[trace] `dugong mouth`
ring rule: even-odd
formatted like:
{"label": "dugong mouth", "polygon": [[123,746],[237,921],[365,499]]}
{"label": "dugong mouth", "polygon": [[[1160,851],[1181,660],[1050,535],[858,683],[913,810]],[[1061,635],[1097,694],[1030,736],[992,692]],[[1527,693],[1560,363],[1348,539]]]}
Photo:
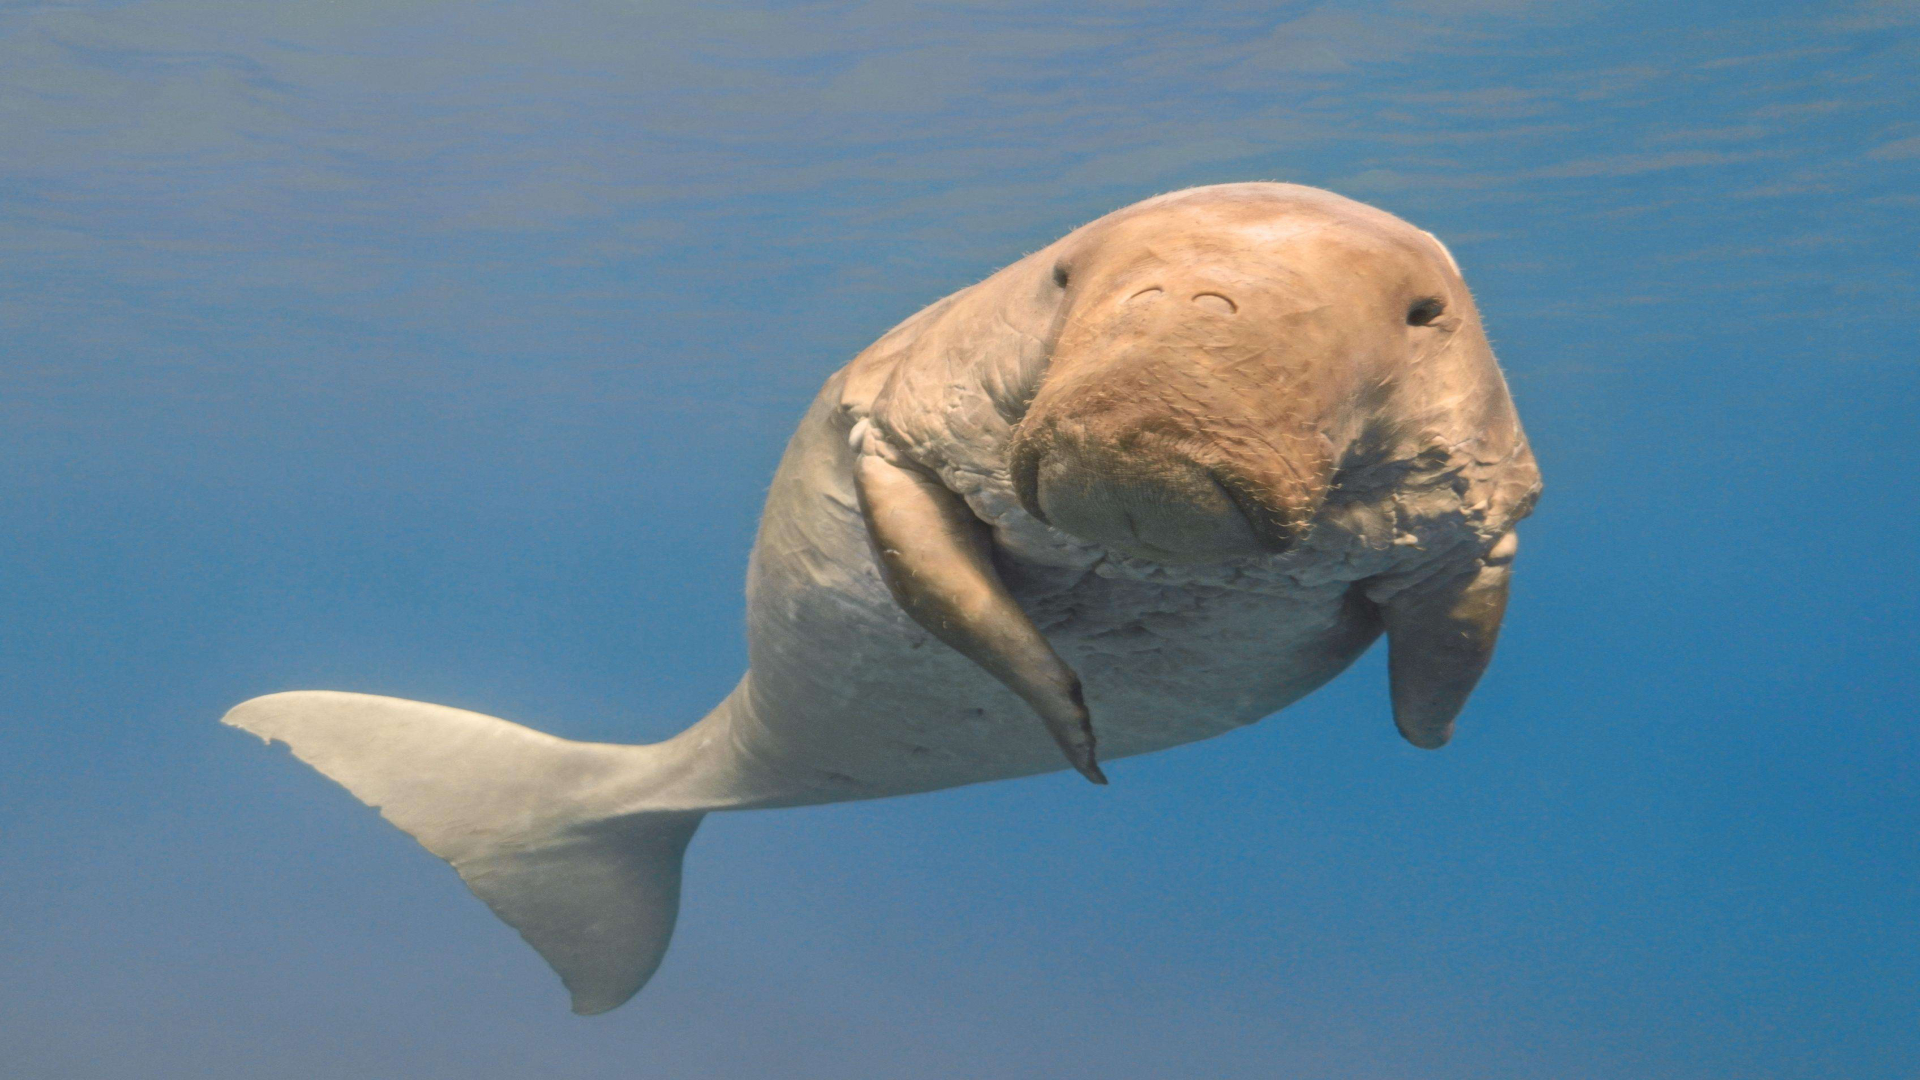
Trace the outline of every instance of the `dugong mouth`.
{"label": "dugong mouth", "polygon": [[1292,546],[1299,533],[1291,518],[1266,499],[1256,483],[1226,461],[1212,462],[1205,446],[1187,448],[1187,441],[1146,433],[1115,441],[1101,440],[1078,424],[1048,423],[1043,431],[1017,430],[1010,457],[1010,474],[1018,501],[1034,518],[1070,534],[1132,556],[1168,563],[1214,562],[1284,552]]}

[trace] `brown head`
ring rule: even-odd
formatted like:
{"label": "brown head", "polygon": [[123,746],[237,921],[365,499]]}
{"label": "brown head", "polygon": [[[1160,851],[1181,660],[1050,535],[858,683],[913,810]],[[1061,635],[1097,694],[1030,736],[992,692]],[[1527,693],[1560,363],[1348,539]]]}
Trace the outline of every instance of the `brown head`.
{"label": "brown head", "polygon": [[[1512,529],[1539,491],[1539,475],[1464,281],[1439,241],[1390,214],[1322,190],[1257,182],[1192,189],[1149,200],[1107,216],[909,319],[856,359],[844,376],[841,405],[850,417],[871,416],[868,452],[896,452],[922,474],[974,492],[1002,467],[1026,512],[1079,539],[1156,563],[1211,563],[1289,551],[1317,527],[1360,531],[1369,550],[1386,555],[1353,589],[1377,613],[1389,643],[1395,723],[1416,746],[1439,747],[1492,654],[1503,614],[1516,541]],[[922,534],[977,520],[953,494]],[[969,595],[1001,590],[983,570]],[[1012,599],[1001,597],[1009,622],[1025,623]],[[953,542],[952,551],[978,551],[978,542]]]}
{"label": "brown head", "polygon": [[[1319,510],[1344,456],[1357,443],[1392,437],[1389,402],[1459,333],[1479,337],[1470,299],[1443,248],[1429,236],[1388,214],[1323,191],[1286,185],[1248,184],[1178,193],[1106,218],[1049,248],[1060,297],[1053,347],[1030,403],[1013,431],[1008,464],[1017,494],[1026,510],[1063,531],[1128,554],[1163,562],[1203,562],[1287,550]],[[1471,383],[1499,378],[1488,353]]]}

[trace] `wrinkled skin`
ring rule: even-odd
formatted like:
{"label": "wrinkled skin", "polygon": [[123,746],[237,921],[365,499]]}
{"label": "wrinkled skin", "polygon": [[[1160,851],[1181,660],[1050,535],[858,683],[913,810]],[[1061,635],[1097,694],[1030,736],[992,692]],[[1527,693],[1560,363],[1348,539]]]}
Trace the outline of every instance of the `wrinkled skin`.
{"label": "wrinkled skin", "polygon": [[[1341,518],[1359,508],[1419,514],[1389,540],[1403,549],[1357,586],[1392,639],[1395,720],[1416,745],[1439,746],[1488,660],[1503,609],[1514,522],[1530,508],[1539,480],[1464,282],[1439,242],[1389,215],[1324,192],[1282,185],[1237,185],[1173,194],[1108,216],[912,320],[854,363],[841,398],[842,413],[866,425],[856,469],[870,526],[882,485],[925,501],[951,492],[945,508],[923,508],[912,544],[890,543],[885,524],[875,531],[882,569],[897,600],[917,621],[1014,690],[1040,715],[1069,761],[1097,782],[1094,729],[1074,673],[1027,624],[1019,601],[983,566],[959,503],[965,497],[1010,554],[1044,527],[1117,558],[1171,567],[1232,565],[1270,568],[1310,537],[1323,549],[1356,539]],[[1026,517],[985,504],[1004,482]],[[970,620],[938,601],[962,593],[972,598]],[[911,550],[911,567],[887,553]],[[1364,637],[1345,626],[1332,639]]]}
{"label": "wrinkled skin", "polygon": [[1539,477],[1466,286],[1439,242],[1395,217],[1329,193],[1291,185],[1242,184],[1175,192],[1108,215],[906,320],[830,379],[795,433],[772,485],[748,575],[749,672],[714,712],[664,744],[571,743],[503,720],[426,703],[322,691],[270,695],[237,706],[227,722],[289,746],[446,860],[559,971],[583,1014],[610,1010],[643,986],[664,954],[678,907],[681,856],[706,812],[891,796],[1070,768],[1103,783],[1102,761],[1216,736],[1275,712],[1327,682],[1386,633],[1394,720],[1415,746],[1443,745],[1496,643],[1520,520],[1539,492]]}

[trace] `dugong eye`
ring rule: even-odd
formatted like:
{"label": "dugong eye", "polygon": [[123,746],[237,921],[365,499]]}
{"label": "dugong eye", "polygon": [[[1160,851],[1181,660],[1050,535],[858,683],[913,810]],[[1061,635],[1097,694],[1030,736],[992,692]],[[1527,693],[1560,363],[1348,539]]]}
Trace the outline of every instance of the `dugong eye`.
{"label": "dugong eye", "polygon": [[1425,326],[1430,324],[1445,311],[1445,303],[1441,298],[1429,297],[1420,299],[1411,304],[1407,312],[1406,320],[1409,325],[1418,326]]}

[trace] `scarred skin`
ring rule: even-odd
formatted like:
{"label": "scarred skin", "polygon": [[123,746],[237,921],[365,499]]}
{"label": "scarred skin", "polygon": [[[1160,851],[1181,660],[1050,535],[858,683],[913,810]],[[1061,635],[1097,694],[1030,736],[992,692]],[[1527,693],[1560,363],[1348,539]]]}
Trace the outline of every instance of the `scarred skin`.
{"label": "scarred skin", "polygon": [[445,859],[563,975],[579,1012],[605,1012],[638,990],[663,955],[677,909],[680,856],[704,812],[884,797],[1072,768],[1104,784],[1100,762],[1180,745],[1255,722],[1324,685],[1386,632],[1395,723],[1415,746],[1439,747],[1494,649],[1520,520],[1540,492],[1539,475],[1466,285],[1439,241],[1393,216],[1325,191],[1282,184],[1236,184],[1169,193],[1106,216],[907,319],[830,378],[794,434],[771,488],[747,579],[750,672],[714,712],[665,744],[626,746],[566,742],[495,718],[416,702],[322,691],[271,695],[236,707],[227,722],[288,745]]}
{"label": "scarred skin", "polygon": [[[1262,718],[1320,686],[1362,653],[1385,625],[1444,617],[1462,598],[1437,584],[1493,577],[1502,602],[1513,527],[1539,491],[1538,474],[1464,282],[1438,242],[1394,217],[1330,193],[1288,185],[1247,184],[1174,193],[1107,216],[907,320],[830,380],[796,434],[774,483],[749,577],[751,676],[719,723],[787,778],[804,777],[823,799],[893,794],[1057,769],[1064,759],[1035,718],[1033,698],[1069,714],[1066,689],[1077,672],[1102,758],[1123,757],[1205,738]],[[1032,660],[1043,687],[1023,695],[1018,677],[994,678],[889,594],[886,561],[864,550],[871,530],[860,514],[862,477],[893,473],[896,485],[949,491],[980,526],[993,570],[1067,673]],[[1412,741],[1438,746],[1490,648],[1498,613],[1409,651],[1444,652],[1468,685],[1423,711],[1416,685],[1396,697]],[[1408,311],[1437,299],[1438,317],[1410,326]],[[1478,588],[1463,606],[1494,607]]]}

